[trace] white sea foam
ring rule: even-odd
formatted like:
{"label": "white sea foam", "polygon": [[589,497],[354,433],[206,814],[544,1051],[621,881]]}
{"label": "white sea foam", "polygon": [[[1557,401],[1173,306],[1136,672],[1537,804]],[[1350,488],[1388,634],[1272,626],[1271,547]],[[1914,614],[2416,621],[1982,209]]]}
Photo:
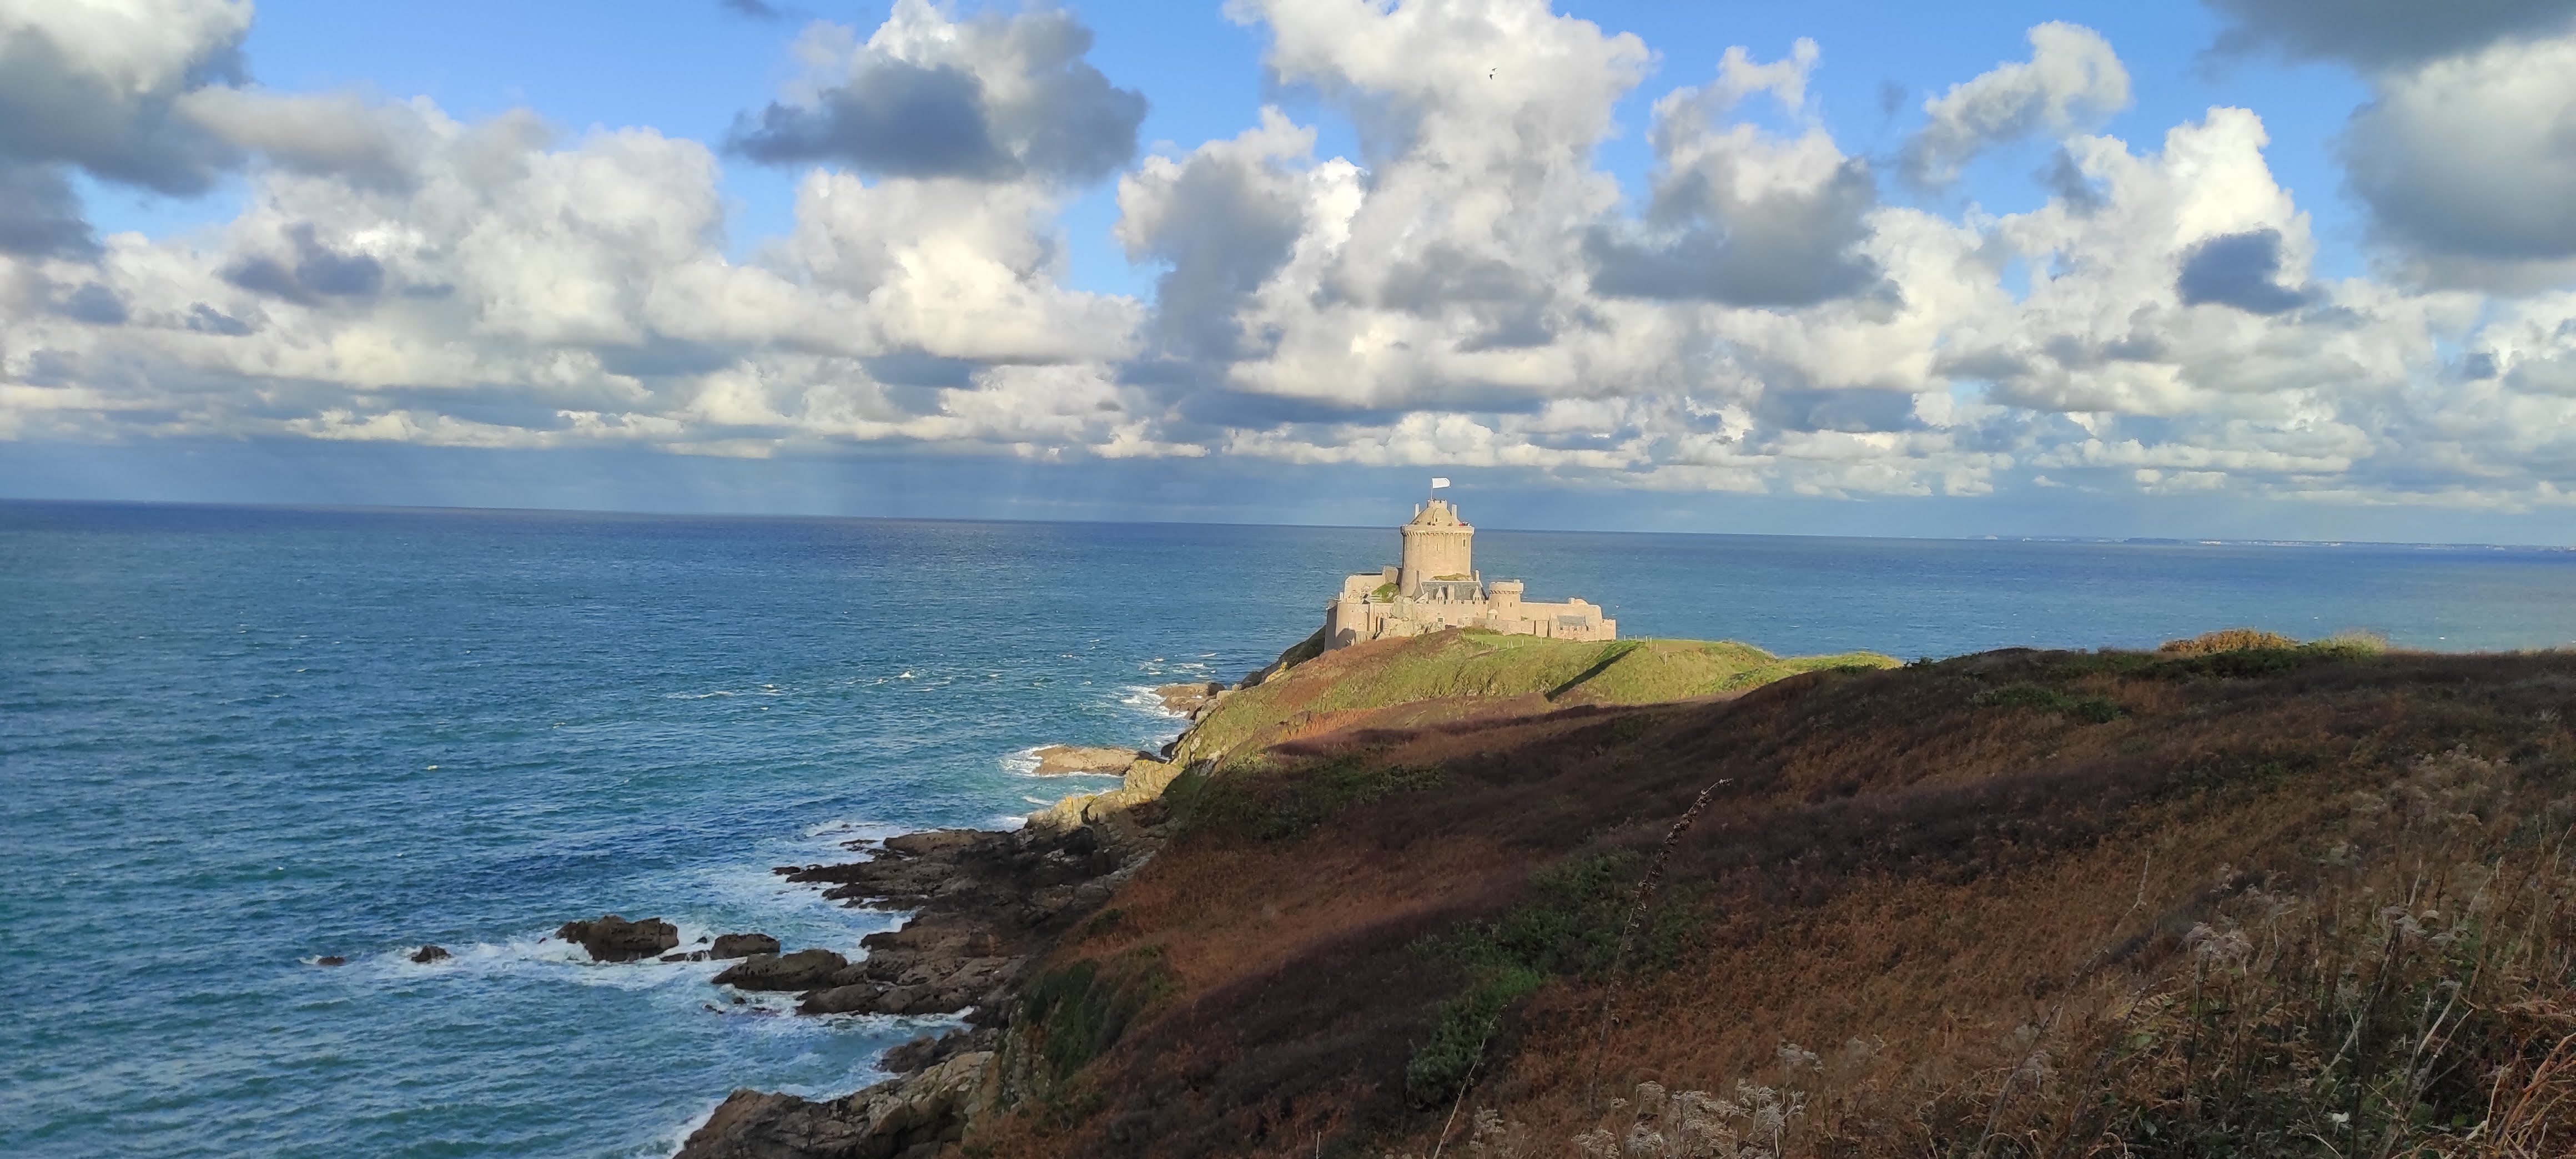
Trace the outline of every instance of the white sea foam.
{"label": "white sea foam", "polygon": [[1167,708],[1154,687],[1142,685],[1125,686],[1126,693],[1119,701],[1122,705],[1144,711],[1153,716],[1164,719],[1188,719],[1188,714]]}
{"label": "white sea foam", "polygon": [[666,693],[663,699],[694,700],[723,697],[732,697],[738,694],[728,690],[718,690],[700,693]]}

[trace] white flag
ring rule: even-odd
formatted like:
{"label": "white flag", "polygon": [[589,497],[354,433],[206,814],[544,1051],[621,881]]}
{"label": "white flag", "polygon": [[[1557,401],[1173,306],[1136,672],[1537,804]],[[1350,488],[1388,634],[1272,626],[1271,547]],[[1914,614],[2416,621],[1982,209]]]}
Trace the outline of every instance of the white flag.
{"label": "white flag", "polygon": [[1431,488],[1436,490],[1450,486],[1450,479],[1443,477],[1434,477],[1431,481]]}

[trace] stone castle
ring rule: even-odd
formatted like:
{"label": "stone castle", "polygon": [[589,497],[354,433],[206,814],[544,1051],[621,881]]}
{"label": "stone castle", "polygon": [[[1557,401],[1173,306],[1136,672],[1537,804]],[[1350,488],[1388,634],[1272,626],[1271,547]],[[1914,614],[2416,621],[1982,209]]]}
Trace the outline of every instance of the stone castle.
{"label": "stone castle", "polygon": [[1329,650],[1383,638],[1426,634],[1448,628],[1481,628],[1501,633],[1587,641],[1616,640],[1616,621],[1604,617],[1600,608],[1576,597],[1561,603],[1524,603],[1524,584],[1517,580],[1496,580],[1489,587],[1471,565],[1474,528],[1460,519],[1454,506],[1436,498],[1418,507],[1413,519],[1402,527],[1402,565],[1347,577],[1338,596],[1326,608],[1323,645]]}

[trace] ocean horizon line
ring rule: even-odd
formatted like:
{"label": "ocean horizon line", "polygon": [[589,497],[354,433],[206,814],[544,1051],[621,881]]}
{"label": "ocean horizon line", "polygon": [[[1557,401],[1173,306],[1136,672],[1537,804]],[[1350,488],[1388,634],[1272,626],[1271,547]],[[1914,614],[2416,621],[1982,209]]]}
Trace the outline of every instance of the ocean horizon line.
{"label": "ocean horizon line", "polygon": [[[649,521],[720,521],[754,523],[847,523],[937,525],[1270,528],[1289,530],[1374,530],[1378,525],[1247,520],[1028,518],[658,510],[603,508],[415,504],[299,503],[0,496],[0,508],[50,508],[162,509],[285,513],[552,516]],[[1924,543],[2009,543],[2152,547],[2367,548],[2533,552],[2576,552],[2576,544],[2385,540],[2354,538],[2312,539],[2277,537],[2160,536],[2097,536],[2033,533],[1900,536],[1858,534],[1535,527],[1478,523],[1479,531],[1496,534],[1586,535],[1680,539],[1797,540]]]}

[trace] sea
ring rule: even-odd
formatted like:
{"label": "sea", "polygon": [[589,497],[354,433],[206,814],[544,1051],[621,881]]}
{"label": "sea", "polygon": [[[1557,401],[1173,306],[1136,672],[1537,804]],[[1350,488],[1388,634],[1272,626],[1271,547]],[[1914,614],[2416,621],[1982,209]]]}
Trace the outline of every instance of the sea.
{"label": "sea", "polygon": [[[794,1017],[775,998],[734,1005],[706,963],[598,965],[548,935],[563,921],[608,913],[673,920],[685,939],[752,930],[848,952],[892,917],[830,906],[769,868],[849,856],[844,843],[934,826],[1000,827],[1103,778],[1035,778],[1030,750],[1053,741],[1158,746],[1181,726],[1148,693],[1170,681],[1239,678],[1312,630],[1342,575],[1393,561],[1393,529],[675,517],[511,511],[302,509],[0,502],[0,956],[10,1012],[0,1023],[0,1153],[15,1156],[667,1156],[732,1088],[838,1094],[876,1080],[884,1048],[949,1025],[940,1019]],[[2576,552],[2470,547],[1913,540],[1483,531],[1476,550],[1487,577],[1525,576],[1532,599],[1579,595],[1605,606],[1625,635],[1741,639],[1784,654],[1868,649],[1910,659],[2009,646],[2135,646],[2239,624],[2310,637],[2357,629],[2424,650],[2533,649],[2576,644]],[[429,966],[408,960],[425,943],[455,955]]]}

